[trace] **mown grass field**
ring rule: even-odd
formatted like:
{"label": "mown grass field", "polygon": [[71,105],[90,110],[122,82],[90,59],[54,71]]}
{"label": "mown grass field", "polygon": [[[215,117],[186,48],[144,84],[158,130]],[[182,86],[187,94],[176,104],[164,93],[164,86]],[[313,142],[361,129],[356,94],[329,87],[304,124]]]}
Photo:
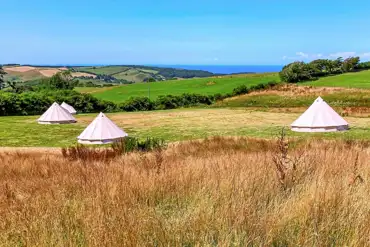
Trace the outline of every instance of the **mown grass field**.
{"label": "mown grass field", "polygon": [[[148,83],[140,83],[109,88],[105,88],[105,90],[95,92],[93,87],[92,89],[92,94],[98,98],[108,100],[115,102],[122,102],[131,97],[148,97],[150,92],[150,98],[154,99],[161,95],[166,95],[170,94],[175,95],[179,95],[185,93],[192,93],[206,95],[212,95],[218,93],[224,94],[232,92],[233,89],[240,85],[246,85],[250,86],[259,84],[260,83],[266,83],[272,81],[280,81],[277,73],[268,73],[266,74],[253,74],[241,76],[228,76],[217,78],[216,77],[195,79],[178,80],[158,82]],[[80,88],[76,88],[76,90],[81,91],[88,92],[88,90]]]}
{"label": "mown grass field", "polygon": [[323,77],[316,81],[303,83],[301,84],[308,85],[316,86],[335,87],[357,88],[370,88],[370,70],[366,70],[366,71],[357,72],[353,73],[347,73],[339,75],[333,76]]}
{"label": "mown grass field", "polygon": [[[169,142],[185,140],[198,139],[214,136],[243,136],[263,138],[274,138],[281,128],[289,125],[302,113],[282,113],[263,111],[256,111],[245,109],[181,109],[176,110],[148,112],[126,113],[121,113],[107,114],[117,125],[121,127],[131,136],[142,138],[151,137],[162,138]],[[26,117],[0,117],[0,146],[24,146],[53,147],[73,145],[77,142],[77,137],[90,122],[94,119],[97,114],[86,114],[77,116],[78,123],[66,125],[41,125],[36,122],[38,116]],[[331,139],[370,139],[370,118],[352,117],[345,117],[350,124],[352,129],[350,131],[338,133],[314,134],[301,134],[289,131],[289,136],[294,136],[307,138],[312,137],[321,137]]]}

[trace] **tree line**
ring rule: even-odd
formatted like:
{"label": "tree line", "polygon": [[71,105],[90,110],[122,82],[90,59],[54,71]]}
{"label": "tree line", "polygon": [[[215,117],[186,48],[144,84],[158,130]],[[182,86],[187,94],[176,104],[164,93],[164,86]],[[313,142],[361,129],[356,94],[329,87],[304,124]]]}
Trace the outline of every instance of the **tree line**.
{"label": "tree line", "polygon": [[351,57],[344,59],[340,57],[334,60],[326,59],[317,59],[307,63],[300,61],[298,61],[285,65],[282,70],[279,74],[282,81],[290,83],[295,83],[305,81],[317,80],[318,78],[326,76],[339,74],[343,73],[354,72],[362,70],[370,69],[370,62],[360,62],[360,57]]}

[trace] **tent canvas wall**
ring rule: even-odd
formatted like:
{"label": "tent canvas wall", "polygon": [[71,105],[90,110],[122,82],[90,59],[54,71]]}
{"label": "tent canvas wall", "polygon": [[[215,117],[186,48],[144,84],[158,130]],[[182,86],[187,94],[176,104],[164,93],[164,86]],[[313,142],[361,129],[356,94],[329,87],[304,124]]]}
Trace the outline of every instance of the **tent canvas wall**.
{"label": "tent canvas wall", "polygon": [[115,142],[129,135],[121,129],[114,123],[104,114],[100,113],[82,133],[77,137],[79,143],[86,144],[106,144]]}
{"label": "tent canvas wall", "polygon": [[72,114],[76,114],[77,113],[75,109],[70,105],[64,102],[61,104],[61,108],[62,107],[70,113]]}
{"label": "tent canvas wall", "polygon": [[67,111],[58,104],[55,101],[44,114],[38,119],[38,123],[41,124],[62,124],[75,123],[76,119]]}
{"label": "tent canvas wall", "polygon": [[348,123],[336,112],[319,96],[310,107],[295,121],[291,125],[291,130],[299,132],[327,132],[340,131],[347,130],[349,127]]}

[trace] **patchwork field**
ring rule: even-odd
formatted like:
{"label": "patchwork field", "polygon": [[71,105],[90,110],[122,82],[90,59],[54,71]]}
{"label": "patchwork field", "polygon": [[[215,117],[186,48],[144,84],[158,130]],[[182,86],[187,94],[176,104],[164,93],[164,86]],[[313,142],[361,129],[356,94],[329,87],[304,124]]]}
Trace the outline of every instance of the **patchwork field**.
{"label": "patchwork field", "polygon": [[[170,94],[175,95],[179,95],[185,93],[192,93],[206,95],[212,95],[218,93],[231,93],[234,88],[241,85],[246,85],[250,86],[259,84],[260,83],[266,83],[272,81],[279,81],[279,76],[275,73],[268,73],[266,74],[254,74],[239,76],[229,76],[181,80],[147,83],[138,83],[129,85],[125,85],[117,87],[107,88],[101,91],[96,92],[94,88],[91,88],[92,94],[98,98],[108,100],[115,102],[122,102],[131,97],[148,97],[150,92],[150,99],[154,99],[161,95],[166,95]],[[88,89],[76,88],[77,91],[89,92]]]}
{"label": "patchwork field", "polygon": [[[116,124],[124,129],[129,135],[141,138],[152,137],[163,138],[169,142],[185,140],[198,139],[213,136],[245,136],[271,139],[275,137],[282,127],[289,126],[301,113],[285,113],[256,111],[245,109],[183,109],[178,110],[147,112],[107,114]],[[97,114],[86,114],[77,116],[78,123],[66,125],[41,125],[36,122],[38,116],[26,117],[0,117],[0,146],[51,147],[66,146],[76,144],[76,138],[90,122],[94,119]],[[350,131],[338,133],[312,134],[305,134],[292,132],[288,132],[290,137],[301,137],[305,138],[314,137],[320,137],[330,139],[362,139],[366,140],[370,139],[370,118],[356,117],[349,116],[345,119],[350,123],[351,129]]]}
{"label": "patchwork field", "polygon": [[[61,71],[67,70],[67,68],[63,67],[58,68],[44,67],[22,66],[5,66],[4,71],[8,74],[4,76],[6,80],[16,81],[19,80],[25,81],[34,80],[50,77]],[[74,77],[78,77],[82,76],[94,78],[96,77],[96,75],[84,72],[73,72],[72,75]]]}

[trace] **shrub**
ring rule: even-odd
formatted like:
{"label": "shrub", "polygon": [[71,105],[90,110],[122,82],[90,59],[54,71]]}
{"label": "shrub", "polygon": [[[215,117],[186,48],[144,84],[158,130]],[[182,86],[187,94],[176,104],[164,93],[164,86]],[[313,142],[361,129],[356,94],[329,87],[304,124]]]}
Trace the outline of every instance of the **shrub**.
{"label": "shrub", "polygon": [[193,106],[201,104],[209,105],[213,103],[215,97],[211,96],[207,96],[196,94],[181,94],[183,95],[175,96],[171,95],[163,96],[159,96],[157,100],[155,102],[155,109],[161,110],[168,109],[173,109],[182,107],[186,107]]}
{"label": "shrub", "polygon": [[120,109],[124,111],[132,112],[133,111],[149,111],[154,109],[154,104],[149,98],[145,97],[137,97],[135,98],[131,98],[125,102],[120,105],[119,108]]}
{"label": "shrub", "polygon": [[113,143],[112,145],[112,149],[115,150],[115,153],[120,153],[122,154],[136,151],[145,152],[156,150],[161,150],[165,148],[167,146],[164,140],[156,138],[148,137],[143,141],[141,141],[137,138],[131,137],[125,137],[127,138],[123,138],[120,142]]}
{"label": "shrub", "polygon": [[241,95],[243,94],[247,94],[249,92],[249,88],[248,90],[247,86],[243,85],[241,85],[235,88],[234,89],[232,95],[233,93],[233,96]]}
{"label": "shrub", "polygon": [[54,102],[65,102],[74,106],[75,109],[79,112],[89,113],[102,111],[109,112],[113,112],[119,110],[115,103],[98,99],[88,94],[82,94],[72,90],[62,90],[50,91],[42,90],[44,91],[32,92],[26,92],[18,94],[14,93],[2,92],[0,91],[0,116],[19,115],[36,115],[41,114],[48,109],[49,106]]}

